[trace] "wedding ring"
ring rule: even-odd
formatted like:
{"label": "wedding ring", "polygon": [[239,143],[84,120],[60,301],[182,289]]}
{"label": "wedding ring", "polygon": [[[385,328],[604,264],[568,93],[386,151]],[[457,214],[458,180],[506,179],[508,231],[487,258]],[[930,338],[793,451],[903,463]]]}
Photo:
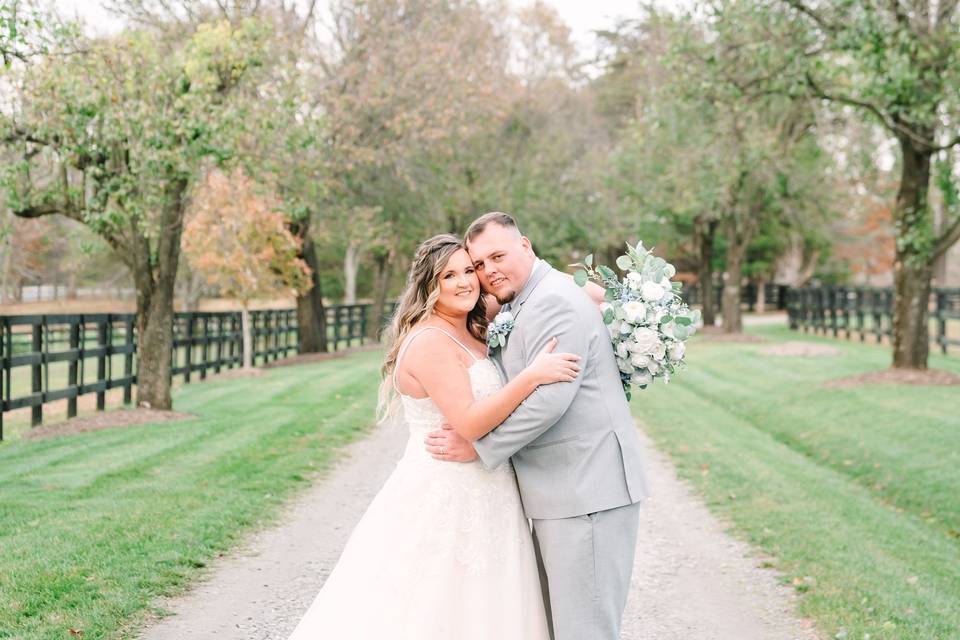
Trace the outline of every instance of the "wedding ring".
{"label": "wedding ring", "polygon": [[440,455],[446,455],[446,449],[443,447],[441,447],[440,450]]}

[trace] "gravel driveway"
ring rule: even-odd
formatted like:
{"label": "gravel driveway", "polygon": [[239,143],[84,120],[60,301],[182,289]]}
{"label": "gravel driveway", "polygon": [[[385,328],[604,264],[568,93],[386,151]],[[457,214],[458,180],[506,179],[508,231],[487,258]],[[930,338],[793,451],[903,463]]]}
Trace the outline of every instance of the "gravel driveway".
{"label": "gravel driveway", "polygon": [[[215,563],[211,571],[187,595],[157,603],[173,613],[143,629],[142,640],[232,639],[285,640],[333,567],[350,532],[398,459],[408,435],[401,428],[379,428],[364,440],[351,444],[337,468],[290,504],[282,518],[282,524],[253,534],[239,550]],[[654,496],[643,504],[632,588],[624,618],[622,640],[810,640],[818,637],[811,623],[795,616],[793,590],[778,584],[773,570],[759,568],[760,558],[753,555],[749,546],[726,535],[722,526],[678,478],[668,460],[640,433]]]}

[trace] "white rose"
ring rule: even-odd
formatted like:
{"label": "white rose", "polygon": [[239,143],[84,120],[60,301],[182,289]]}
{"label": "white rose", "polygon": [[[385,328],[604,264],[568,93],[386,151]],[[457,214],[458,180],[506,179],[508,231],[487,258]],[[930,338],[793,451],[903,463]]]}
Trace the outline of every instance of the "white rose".
{"label": "white rose", "polygon": [[641,288],[643,281],[642,275],[636,272],[631,272],[627,274],[627,283],[628,287],[632,290],[638,290]]}
{"label": "white rose", "polygon": [[644,354],[636,353],[631,356],[630,361],[635,367],[640,368],[644,368],[648,366],[650,361],[649,356]]}
{"label": "white rose", "polygon": [[623,322],[620,328],[620,334],[624,335],[628,335],[634,331],[633,326],[628,322]]}
{"label": "white rose", "polygon": [[612,337],[618,335],[621,325],[622,324],[620,320],[615,319],[607,326],[609,331]]}
{"label": "white rose", "polygon": [[651,354],[656,360],[662,362],[666,354],[666,346],[662,342],[658,342]]}
{"label": "white rose", "polygon": [[637,322],[639,319],[643,318],[646,312],[646,307],[642,302],[636,301],[630,301],[623,305],[623,309],[626,314],[628,322],[633,323]]}
{"label": "white rose", "polygon": [[641,327],[634,330],[633,337],[636,347],[629,350],[634,353],[649,354],[653,353],[656,348],[660,343],[657,332],[645,327]]}
{"label": "white rose", "polygon": [[679,343],[672,344],[669,349],[669,356],[670,360],[675,362],[679,361],[683,358],[685,351],[685,343],[681,342],[677,342]]}
{"label": "white rose", "polygon": [[617,358],[618,369],[622,372],[629,374],[633,373],[634,369],[632,365],[627,359]]}
{"label": "white rose", "polygon": [[649,373],[644,371],[645,372],[636,372],[631,375],[630,382],[633,384],[640,386],[649,384],[653,381],[653,377]]}
{"label": "white rose", "polygon": [[495,316],[494,321],[495,324],[501,324],[505,322],[511,321],[515,320],[513,314],[509,311],[501,311]]}
{"label": "white rose", "polygon": [[661,333],[666,337],[673,339],[675,339],[673,332],[674,327],[677,325],[672,321],[661,326]]}
{"label": "white rose", "polygon": [[654,302],[661,300],[664,296],[664,288],[654,282],[646,282],[642,284],[641,292],[641,296],[645,301]]}
{"label": "white rose", "polygon": [[622,342],[618,342],[616,346],[616,353],[617,357],[622,358],[628,358],[630,354],[629,353],[626,343]]}
{"label": "white rose", "polygon": [[662,366],[655,360],[650,360],[647,367],[648,372],[652,375],[656,375]]}
{"label": "white rose", "polygon": [[666,264],[664,268],[664,274],[667,279],[672,278],[676,274],[676,270],[674,266],[670,264]]}

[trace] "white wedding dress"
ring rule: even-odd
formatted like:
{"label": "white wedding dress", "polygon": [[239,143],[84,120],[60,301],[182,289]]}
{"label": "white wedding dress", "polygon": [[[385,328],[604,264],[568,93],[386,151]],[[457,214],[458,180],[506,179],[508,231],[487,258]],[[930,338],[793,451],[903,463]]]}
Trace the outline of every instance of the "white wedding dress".
{"label": "white wedding dress", "polygon": [[[432,399],[400,395],[410,436],[404,455],[351,534],[337,565],[288,640],[548,640],[549,636],[530,529],[522,509],[514,471],[509,462],[489,472],[478,461],[463,463],[434,460],[424,448],[425,434],[439,427],[445,419]],[[496,392],[503,384],[492,360],[476,358],[468,347],[457,341],[475,360],[468,370],[475,399]],[[397,368],[405,350],[420,331],[410,336],[397,358]]]}

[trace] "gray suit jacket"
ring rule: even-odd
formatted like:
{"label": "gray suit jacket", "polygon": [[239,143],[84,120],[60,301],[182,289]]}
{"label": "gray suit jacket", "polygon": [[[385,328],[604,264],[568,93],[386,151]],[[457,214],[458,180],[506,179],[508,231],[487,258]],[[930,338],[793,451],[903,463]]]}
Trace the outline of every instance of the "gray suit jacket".
{"label": "gray suit jacket", "polygon": [[538,260],[526,284],[509,307],[516,321],[504,347],[493,350],[492,357],[509,380],[530,363],[554,335],[560,340],[555,352],[579,353],[581,370],[576,381],[541,385],[498,427],[473,444],[483,464],[491,469],[512,458],[526,515],[534,519],[552,519],[572,517],[635,503],[649,495],[635,427],[622,387],[609,334],[595,303],[567,276],[553,269],[547,262]]}

